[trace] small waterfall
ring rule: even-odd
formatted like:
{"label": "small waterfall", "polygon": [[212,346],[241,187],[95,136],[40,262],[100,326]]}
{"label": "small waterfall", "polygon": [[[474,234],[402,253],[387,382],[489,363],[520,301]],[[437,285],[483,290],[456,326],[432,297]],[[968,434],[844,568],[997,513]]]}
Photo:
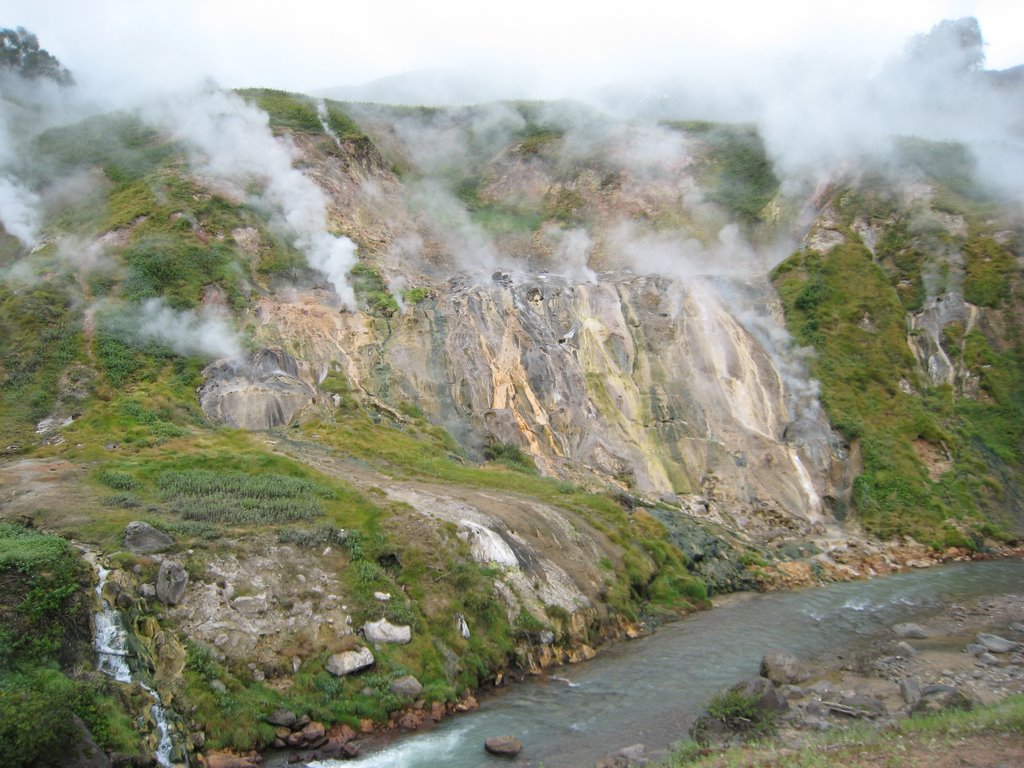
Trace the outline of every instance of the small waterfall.
{"label": "small waterfall", "polygon": [[[94,615],[95,630],[94,647],[96,653],[98,670],[121,683],[133,683],[133,676],[128,661],[130,654],[128,647],[128,630],[124,627],[120,614],[103,596],[103,588],[110,571],[102,566],[91,552],[85,552],[86,557],[97,570],[98,580],[95,590],[99,609]],[[172,768],[171,754],[173,747],[168,710],[163,706],[161,698],[157,691],[140,680],[139,685],[155,700],[150,710],[157,728],[158,742],[154,755],[160,768]],[[184,764],[189,765],[186,756]]]}
{"label": "small waterfall", "polygon": [[132,683],[131,671],[128,664],[127,633],[116,610],[103,597],[102,592],[109,570],[95,562],[98,575],[98,582],[95,590],[100,608],[94,615],[95,631],[94,646],[97,656],[97,669],[121,683]]}

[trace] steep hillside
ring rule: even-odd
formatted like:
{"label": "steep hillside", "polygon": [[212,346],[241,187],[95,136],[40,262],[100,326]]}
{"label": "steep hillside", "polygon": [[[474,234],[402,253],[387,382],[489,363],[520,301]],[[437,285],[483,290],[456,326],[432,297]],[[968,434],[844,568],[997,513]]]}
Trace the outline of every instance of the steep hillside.
{"label": "steep hillside", "polygon": [[[900,146],[901,166],[829,169],[826,184],[779,176],[755,128],[699,122],[627,123],[573,103],[512,103],[445,109],[346,104],[256,88],[232,94],[211,90],[130,112],[69,117],[42,100],[8,97],[19,126],[4,178],[25,206],[24,226],[0,231],[0,517],[90,544],[111,572],[104,594],[130,624],[134,673],[181,713],[176,760],[192,749],[262,747],[294,737],[265,718],[279,709],[358,729],[368,720],[411,726],[473,704],[471,691],[505,676],[591,656],[597,644],[704,605],[710,592],[883,571],[926,549],[905,540],[850,549],[849,538],[910,536],[934,548],[988,549],[1021,534],[1022,374],[1019,213],[978,184],[962,147],[910,140]],[[372,649],[372,670],[338,672],[344,656]],[[147,522],[145,542],[126,529]]]}

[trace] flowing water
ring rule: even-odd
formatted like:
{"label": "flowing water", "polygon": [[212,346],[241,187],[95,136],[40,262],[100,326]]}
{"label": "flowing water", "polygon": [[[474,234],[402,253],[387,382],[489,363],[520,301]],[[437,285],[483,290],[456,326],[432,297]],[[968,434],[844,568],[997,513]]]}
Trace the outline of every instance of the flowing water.
{"label": "flowing water", "polygon": [[1024,560],[1003,560],[943,566],[880,578],[785,593],[735,595],[724,599],[713,609],[663,627],[650,637],[610,648],[590,662],[558,670],[559,677],[527,682],[486,700],[478,711],[455,717],[426,732],[412,735],[354,761],[324,761],[312,764],[321,768],[413,768],[443,765],[447,768],[476,768],[488,760],[481,747],[486,737],[509,734],[519,737],[525,745],[521,758],[551,768],[592,765],[601,755],[641,741],[650,750],[660,749],[685,736],[690,724],[711,694],[745,676],[757,676],[760,659],[767,649],[782,647],[806,659],[855,647],[893,624],[928,615],[947,601],[999,593],[1024,592]]}
{"label": "flowing water", "polygon": [[[95,590],[100,608],[94,615],[95,632],[94,647],[97,657],[97,669],[121,683],[133,683],[132,671],[129,664],[128,633],[124,626],[120,615],[101,594],[109,572],[86,552],[87,557],[97,570],[98,580]],[[158,744],[155,753],[158,765],[162,768],[172,768],[171,754],[173,747],[169,720],[158,693],[146,684],[140,682],[141,687],[155,700],[150,710],[157,729]]]}

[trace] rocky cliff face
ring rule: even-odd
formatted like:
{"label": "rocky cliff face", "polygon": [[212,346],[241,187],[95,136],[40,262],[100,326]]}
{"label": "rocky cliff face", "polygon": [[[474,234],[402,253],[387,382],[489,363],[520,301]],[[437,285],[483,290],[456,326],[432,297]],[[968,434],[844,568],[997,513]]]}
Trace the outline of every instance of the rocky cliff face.
{"label": "rocky cliff face", "polygon": [[[422,203],[422,181],[401,182],[372,151],[338,161],[305,144],[311,172],[331,193],[339,227],[357,239],[391,286],[419,287],[419,296],[386,313],[338,311],[329,291],[291,286],[260,299],[254,315],[254,333],[261,342],[283,349],[313,369],[339,368],[355,390],[379,403],[413,402],[435,423],[446,426],[473,455],[486,443],[513,444],[532,456],[543,473],[574,480],[609,482],[646,497],[681,503],[739,529],[774,516],[791,520],[806,531],[845,506],[845,453],[817,406],[808,377],[787,346],[764,266],[749,267],[750,250],[707,252],[692,239],[679,247],[708,261],[683,277],[680,264],[651,265],[654,273],[638,274],[632,265],[643,238],[622,239],[621,225],[640,208],[663,218],[672,207],[708,227],[720,224],[713,209],[690,211],[682,202],[697,183],[687,168],[697,162],[702,148],[687,149],[681,137],[662,131],[605,135],[613,166],[603,187],[585,157],[569,175],[561,167],[569,150],[556,139],[528,152],[520,142],[486,160],[477,195],[521,211],[534,207],[543,210],[565,194],[599,213],[571,233],[583,245],[572,253],[561,225],[493,235],[464,216],[444,231],[433,208],[452,203],[451,193],[436,188],[434,204]],[[657,153],[673,153],[665,168],[643,155],[657,139]],[[620,266],[614,271],[591,272],[601,263]],[[475,237],[472,261],[461,253]],[[218,391],[224,385],[208,383],[203,393]],[[416,125],[429,136],[439,127]],[[292,409],[281,399],[280,413]]]}

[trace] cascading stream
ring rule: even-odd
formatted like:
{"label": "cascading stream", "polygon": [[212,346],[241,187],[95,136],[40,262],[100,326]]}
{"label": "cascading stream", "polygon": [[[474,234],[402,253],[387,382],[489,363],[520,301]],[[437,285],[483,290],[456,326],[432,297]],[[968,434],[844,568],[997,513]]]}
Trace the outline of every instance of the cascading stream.
{"label": "cascading stream", "polygon": [[[94,615],[95,630],[94,643],[98,670],[121,683],[129,684],[134,681],[129,663],[128,634],[118,612],[103,595],[103,589],[110,571],[102,566],[91,553],[86,552],[86,557],[96,569],[98,578],[95,590],[99,609]],[[172,768],[171,754],[173,749],[173,743],[168,713],[157,691],[140,681],[140,686],[155,700],[150,710],[157,728],[158,742],[155,755],[160,768]]]}

